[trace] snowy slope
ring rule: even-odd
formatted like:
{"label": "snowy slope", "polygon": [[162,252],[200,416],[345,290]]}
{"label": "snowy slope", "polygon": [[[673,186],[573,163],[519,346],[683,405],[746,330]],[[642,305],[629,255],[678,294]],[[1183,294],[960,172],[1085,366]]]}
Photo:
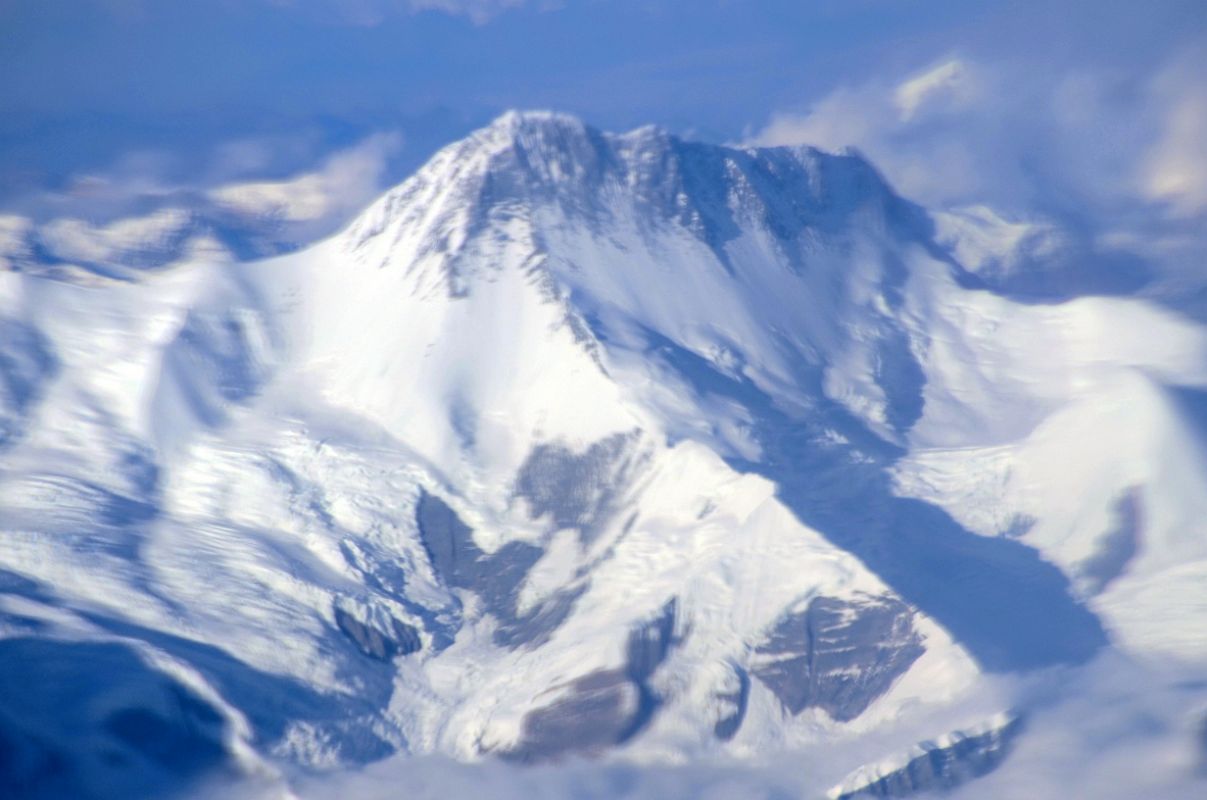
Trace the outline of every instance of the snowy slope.
{"label": "snowy slope", "polygon": [[[447,149],[335,236],[297,253],[253,263],[195,258],[136,276],[0,273],[0,603],[6,644],[120,648],[198,710],[190,715],[124,689],[118,666],[96,678],[106,702],[89,705],[81,723],[134,754],[122,761],[74,762],[83,746],[53,731],[38,734],[48,752],[63,753],[62,785],[98,787],[109,772],[150,787],[167,774],[270,773],[283,765],[343,767],[402,753],[533,762],[609,754],[645,761],[748,759],[871,736],[890,753],[1035,701],[1011,675],[1088,661],[1112,642],[1140,656],[1173,650],[1193,664],[1207,662],[1203,518],[1197,390],[1207,383],[1207,333],[1140,300],[1091,298],[1028,306],[976,284],[978,250],[1028,239],[1013,233],[960,238],[893,193],[864,160],[806,149],[742,150],[685,142],[654,129],[607,135],[559,114],[511,114]],[[23,738],[54,714],[56,697],[0,705],[0,736]],[[163,756],[148,729],[221,743],[201,766]],[[34,786],[42,768],[35,752],[18,778]],[[835,761],[830,786],[860,764]]]}
{"label": "snowy slope", "polygon": [[970,530],[985,536],[1014,538],[1034,547],[1071,577],[1076,592],[1103,619],[1118,644],[1141,655],[1202,660],[1205,643],[1201,627],[1207,576],[1207,529],[1203,522],[1207,492],[1202,387],[1207,378],[1207,332],[1187,319],[1133,299],[1087,297],[1052,306],[1022,306],[979,291],[929,302],[926,411],[910,434],[911,453],[895,467],[899,491],[940,504]]}

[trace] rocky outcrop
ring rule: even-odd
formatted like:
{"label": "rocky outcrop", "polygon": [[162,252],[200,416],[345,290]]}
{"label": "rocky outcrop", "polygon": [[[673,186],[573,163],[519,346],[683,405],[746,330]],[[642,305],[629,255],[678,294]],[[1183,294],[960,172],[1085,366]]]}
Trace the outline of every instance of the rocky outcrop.
{"label": "rocky outcrop", "polygon": [[626,673],[635,682],[645,682],[668,657],[672,648],[678,641],[675,630],[678,613],[678,602],[673,598],[663,606],[659,615],[633,628],[628,637],[626,648]]}
{"label": "rocky outcrop", "polygon": [[901,798],[924,792],[950,789],[989,773],[1003,762],[1022,728],[1022,718],[1003,715],[972,731],[956,731],[938,740],[919,743],[905,764],[895,769],[881,767],[861,770],[852,775],[843,785],[830,793],[832,800],[856,800],[860,798]]}
{"label": "rocky outcrop", "polygon": [[626,664],[621,668],[591,672],[563,687],[563,694],[557,701],[530,711],[524,718],[521,742],[501,755],[510,760],[529,762],[555,760],[568,755],[598,756],[611,747],[629,740],[646,726],[658,708],[661,699],[648,681],[665,661],[679,640],[676,634],[678,604],[673,598],[662,609],[659,615],[630,629],[626,647]]}
{"label": "rocky outcrop", "polygon": [[861,595],[851,600],[823,597],[812,598],[803,609],[791,611],[782,617],[769,632],[765,641],[756,647],[751,672],[774,693],[786,709],[795,715],[809,708],[821,708],[837,721],[854,720],[924,653],[921,638],[912,625],[913,611],[896,597]]}
{"label": "rocky outcrop", "polygon": [[518,473],[514,491],[516,496],[527,500],[531,514],[536,518],[548,518],[555,528],[576,528],[586,541],[592,539],[606,519],[618,485],[622,485],[627,462],[626,453],[631,443],[632,435],[616,434],[591,445],[585,452],[576,453],[562,446],[545,444],[534,448]]}
{"label": "rocky outcrop", "polygon": [[570,612],[583,586],[570,587],[554,593],[543,602],[521,613],[517,612],[517,598],[528,573],[545,552],[539,547],[524,542],[510,541],[491,554],[483,552],[474,541],[473,532],[443,500],[424,491],[418,502],[416,517],[422,541],[437,577],[448,587],[472,592],[482,599],[485,610],[498,619],[499,625],[494,634],[495,642],[504,646],[535,645],[545,640],[561,623]]}
{"label": "rocky outcrop", "polygon": [[47,380],[57,371],[58,366],[50,345],[36,329],[16,320],[0,317],[0,450],[21,434],[25,418],[37,401]]}
{"label": "rocky outcrop", "polygon": [[1116,525],[1100,538],[1095,551],[1077,566],[1077,572],[1081,585],[1088,594],[1093,595],[1101,593],[1115,580],[1122,575],[1139,551],[1142,538],[1143,520],[1142,493],[1140,487],[1133,487],[1117,501],[1114,511]]}
{"label": "rocky outcrop", "polygon": [[566,686],[564,696],[557,701],[529,712],[524,718],[521,742],[501,755],[508,760],[527,762],[554,760],[570,755],[600,755],[609,748],[629,738],[637,729],[642,702],[640,686],[634,682],[621,670],[605,670],[589,673]]}
{"label": "rocky outcrop", "polygon": [[397,656],[410,654],[422,650],[422,643],[417,628],[389,616],[390,632],[386,632],[371,624],[362,621],[348,611],[338,607],[334,611],[337,626],[356,646],[365,656],[378,660],[387,661]]}
{"label": "rocky outcrop", "polygon": [[722,711],[714,724],[714,734],[720,740],[727,741],[733,738],[740,728],[746,713],[750,688],[749,674],[742,668],[735,665],[732,669],[733,689],[719,692],[715,696]]}

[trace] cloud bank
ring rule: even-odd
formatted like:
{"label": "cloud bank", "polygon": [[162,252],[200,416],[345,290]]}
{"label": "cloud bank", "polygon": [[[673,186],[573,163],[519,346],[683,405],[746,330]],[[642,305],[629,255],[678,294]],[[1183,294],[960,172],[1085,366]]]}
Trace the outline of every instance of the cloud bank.
{"label": "cloud bank", "polygon": [[380,195],[396,178],[391,163],[403,146],[400,132],[380,132],[329,154],[315,165],[304,142],[292,142],[297,152],[283,156],[286,163],[301,163],[281,178],[257,180],[279,162],[291,143],[288,139],[245,139],[218,145],[198,170],[182,179],[172,177],[173,158],[148,152],[123,158],[109,170],[74,176],[65,191],[46,190],[28,202],[25,214],[0,214],[0,269],[70,264],[88,266],[132,265],[155,268],[195,253],[199,247],[214,257],[257,257],[291,249],[331,234]]}
{"label": "cloud bank", "polygon": [[287,223],[316,223],[322,228],[327,220],[342,219],[356,213],[384,190],[388,162],[401,146],[401,136],[396,133],[379,133],[371,136],[351,147],[330,155],[316,170],[293,176],[283,180],[225,184],[210,190],[206,195],[219,205],[240,213],[256,215],[269,215]]}
{"label": "cloud bank", "polygon": [[1139,203],[1182,219],[1207,213],[1207,81],[1207,42],[1170,58],[1154,72],[1067,69],[1055,72],[1042,60],[988,61],[969,56],[949,56],[902,80],[879,79],[838,88],[805,110],[778,112],[748,141],[762,145],[811,144],[831,149],[854,147],[868,155],[904,194],[933,207],[985,202],[1010,212],[1063,212],[1085,217],[1109,215]]}

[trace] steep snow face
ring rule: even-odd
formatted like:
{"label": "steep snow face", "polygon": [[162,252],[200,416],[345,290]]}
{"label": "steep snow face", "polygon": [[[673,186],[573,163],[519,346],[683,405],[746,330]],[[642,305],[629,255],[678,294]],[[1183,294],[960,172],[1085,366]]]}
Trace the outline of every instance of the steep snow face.
{"label": "steep snow face", "polygon": [[930,325],[920,357],[927,375],[925,412],[910,434],[911,452],[893,467],[897,492],[940,504],[969,530],[987,537],[1013,539],[1037,548],[1072,579],[1075,592],[1105,621],[1117,643],[1140,654],[1201,660],[1206,642],[1194,631],[1203,611],[1201,583],[1207,563],[1207,531],[1202,522],[1207,494],[1202,387],[1207,378],[1207,336],[1202,328],[1181,317],[1130,298],[1084,297],[1058,305],[1021,306],[989,293],[977,292],[923,300],[921,292],[912,294]]}
{"label": "steep snow face", "polygon": [[[785,402],[805,403],[817,384],[885,433],[907,427],[919,411],[907,343],[892,320],[905,276],[903,245],[924,248],[929,224],[920,211],[895,197],[864,161],[807,150],[736,151],[680,141],[652,128],[621,136],[602,135],[570,117],[510,114],[465,142],[440,153],[418,176],[378,202],[344,236],[359,261],[384,268],[402,264],[424,286],[458,296],[509,258],[529,258],[529,266],[570,309],[570,322],[601,337],[623,338],[646,329],[704,355],[725,374],[744,374]],[[875,372],[897,371],[899,380],[876,381]],[[886,388],[906,396],[886,398]],[[513,252],[499,252],[504,240]]]}
{"label": "steep snow face", "polygon": [[[0,273],[0,526],[5,532],[0,608],[10,632],[74,641],[119,641],[213,707],[205,741],[221,741],[242,769],[264,771],[263,756],[316,766],[363,763],[398,751],[533,761],[615,752],[650,761],[720,754],[743,758],[870,734],[900,750],[931,735],[1028,701],[990,674],[1085,662],[1116,634],[1143,651],[1143,615],[1126,606],[1199,555],[1202,538],[1176,530],[1198,507],[1169,473],[1111,468],[1065,425],[1082,394],[1118,399],[1122,380],[1204,385],[1203,332],[1134,300],[1087,299],[1029,307],[968,283],[977,247],[998,246],[996,238],[938,239],[928,215],[895,195],[863,160],[805,149],[735,149],[685,142],[650,128],[612,136],[557,114],[511,114],[447,149],[338,235],[295,254],[250,264],[197,260],[132,280]],[[1078,519],[1121,519],[1111,530],[1073,525],[1043,469],[1053,448],[1083,449]],[[1150,425],[1116,439],[1151,454],[1156,433],[1194,424],[1174,401],[1153,401]],[[1170,623],[1187,658],[1207,658],[1190,603]],[[1173,553],[1146,557],[1149,514],[1158,505]],[[1132,337],[1156,328],[1169,334],[1159,349],[1131,345]],[[36,720],[49,703],[0,712]],[[1193,569],[1183,576],[1187,597],[1201,585]],[[1040,519],[1020,543],[1020,519]]]}

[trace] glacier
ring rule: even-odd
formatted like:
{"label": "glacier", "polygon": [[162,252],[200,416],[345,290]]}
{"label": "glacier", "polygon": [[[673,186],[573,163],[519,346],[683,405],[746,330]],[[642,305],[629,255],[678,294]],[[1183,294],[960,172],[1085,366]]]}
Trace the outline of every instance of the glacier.
{"label": "glacier", "polygon": [[[700,780],[667,790],[676,768],[762,769],[794,795],[977,789],[1029,774],[1033,796],[1064,796],[1035,777],[1097,735],[1161,756],[1162,769],[1111,789],[1188,797],[1201,788],[1207,696],[1207,327],[1143,296],[1136,273],[1108,281],[1071,255],[1052,226],[1005,220],[986,209],[928,211],[898,196],[859,154],[692,143],[653,127],[611,135],[554,112],[510,112],[436,157],[330,238],[266,260],[242,260],[181,228],[120,251],[157,255],[119,268],[25,259],[0,272],[0,535],[0,787],[17,796],[132,797],[203,791],[271,796],[351,791],[321,777],[479,765],[479,775],[581,775],[581,769],[617,770],[649,796],[701,794]],[[935,786],[874,766],[921,744],[931,766],[968,750],[968,763],[933,767]],[[1145,728],[1104,717],[1079,740],[1073,715],[1105,697]],[[576,785],[581,797],[621,795]]]}

